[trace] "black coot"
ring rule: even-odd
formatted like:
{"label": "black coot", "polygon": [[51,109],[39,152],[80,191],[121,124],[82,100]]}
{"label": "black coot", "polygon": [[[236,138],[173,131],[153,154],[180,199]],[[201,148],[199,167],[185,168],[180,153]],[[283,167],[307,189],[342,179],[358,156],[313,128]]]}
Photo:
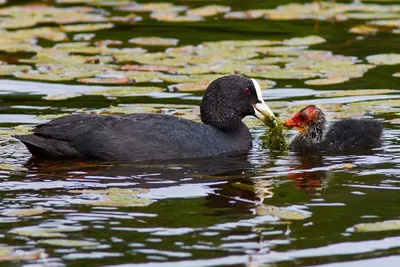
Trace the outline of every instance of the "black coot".
{"label": "black coot", "polygon": [[154,160],[206,157],[228,154],[236,154],[248,151],[252,146],[252,140],[248,127],[241,121],[245,116],[252,115],[262,120],[273,114],[263,100],[259,84],[255,80],[236,75],[220,77],[211,83],[204,94],[201,106],[201,117],[203,124],[173,116],[157,114],[99,115],[79,114],[67,116],[55,119],[45,124],[39,125],[34,129],[32,135],[20,135],[15,137],[24,143],[34,156],[66,158],[86,158],[123,161]]}
{"label": "black coot", "polygon": [[343,119],[331,123],[329,127],[326,127],[326,121],[325,116],[322,110],[313,105],[309,105],[297,113],[283,124],[288,127],[294,127],[299,131],[299,135],[294,138],[290,145],[289,149],[294,151],[301,152],[321,151],[338,152],[355,149],[381,147],[381,137],[383,129],[381,122],[374,119]]}

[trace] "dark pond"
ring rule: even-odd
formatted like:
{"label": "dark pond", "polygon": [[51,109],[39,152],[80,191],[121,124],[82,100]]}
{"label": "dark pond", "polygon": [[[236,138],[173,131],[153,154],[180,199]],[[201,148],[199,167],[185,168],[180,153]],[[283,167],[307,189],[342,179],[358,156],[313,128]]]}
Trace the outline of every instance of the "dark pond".
{"label": "dark pond", "polygon": [[[172,5],[135,5],[126,1],[9,1],[0,7],[0,110],[0,266],[329,266],[400,266],[399,222],[375,225],[365,224],[399,219],[400,159],[399,129],[400,95],[398,90],[400,56],[391,53],[399,52],[400,2],[384,1],[357,5],[349,2],[342,5],[329,2],[320,11],[317,4],[277,7],[290,1],[169,1]],[[317,104],[325,109],[330,119],[355,116],[374,117],[384,122],[384,147],[363,153],[344,155],[273,153],[260,147],[259,138],[266,129],[252,118],[245,119],[254,137],[254,147],[248,155],[238,157],[129,164],[73,161],[29,161],[30,153],[10,135],[24,132],[30,127],[60,115],[76,112],[101,113],[161,112],[198,120],[198,109],[203,89],[213,78],[234,72],[242,73],[260,80],[263,86],[265,100],[277,115],[285,119],[305,104]],[[180,43],[173,40],[133,39],[139,37],[176,38]],[[225,7],[196,8],[213,4],[229,6],[230,11]],[[270,40],[276,43],[255,43],[250,40]],[[218,43],[224,40],[238,40],[246,42]],[[31,214],[19,214],[21,209],[30,209]],[[99,30],[85,25],[99,23]],[[369,57],[376,54],[391,54],[385,56]],[[389,226],[395,230],[380,231]],[[191,91],[196,85],[201,91]]]}

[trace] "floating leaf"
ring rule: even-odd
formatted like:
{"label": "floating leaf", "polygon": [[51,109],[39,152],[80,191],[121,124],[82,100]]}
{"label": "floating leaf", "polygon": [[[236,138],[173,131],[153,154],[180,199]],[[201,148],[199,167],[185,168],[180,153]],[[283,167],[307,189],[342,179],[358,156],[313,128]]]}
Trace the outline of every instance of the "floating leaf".
{"label": "floating leaf", "polygon": [[356,232],[372,232],[385,231],[396,230],[400,230],[400,220],[394,220],[390,221],[386,221],[371,223],[363,223],[355,225],[353,227]]}
{"label": "floating leaf", "polygon": [[100,206],[125,207],[136,207],[141,206],[139,207],[147,206],[151,204],[151,200],[144,198],[140,198],[135,196],[136,194],[148,192],[146,189],[127,189],[111,188],[106,190],[72,190],[68,192],[72,193],[76,193],[89,194],[99,195],[100,199],[97,201],[83,201],[80,203],[89,205]]}
{"label": "floating leaf", "polygon": [[203,81],[195,83],[183,83],[171,85],[168,88],[172,91],[202,91],[206,90],[208,86],[210,83],[210,81],[206,80],[204,81]]}
{"label": "floating leaf", "polygon": [[353,90],[337,91],[333,92],[325,93],[320,94],[319,96],[324,97],[334,97],[353,96],[362,96],[371,95],[388,94],[397,92],[396,90],[386,89],[364,89],[360,90]]}
{"label": "floating leaf", "polygon": [[161,10],[165,12],[177,12],[185,10],[187,8],[184,6],[174,6],[173,4],[169,3],[145,3],[141,4],[133,3],[130,5],[124,6],[117,9],[124,11],[137,12],[157,12]]}
{"label": "floating leaf", "polygon": [[1,163],[0,166],[0,170],[11,171],[23,171],[27,169],[25,168],[20,166],[16,166],[3,163]]}
{"label": "floating leaf", "polygon": [[87,78],[79,79],[78,82],[90,84],[129,84],[134,82],[132,80],[127,78],[128,77],[114,78],[110,77],[102,78],[99,77],[95,78]]}
{"label": "floating leaf", "polygon": [[131,71],[161,71],[172,72],[178,70],[178,68],[174,67],[165,66],[149,65],[125,65],[121,67],[122,70]]}
{"label": "floating leaf", "polygon": [[203,17],[214,16],[220,13],[225,13],[230,11],[230,7],[226,6],[216,5],[208,5],[198,8],[189,10],[186,12],[190,15],[195,15]]}
{"label": "floating leaf", "polygon": [[66,237],[66,235],[62,233],[82,231],[83,227],[76,227],[60,225],[58,226],[53,228],[36,226],[31,226],[15,228],[8,232],[10,233],[23,236],[34,237]]}
{"label": "floating leaf", "polygon": [[333,78],[319,79],[309,80],[305,81],[305,84],[310,85],[324,85],[337,84],[345,82],[349,80],[349,78],[347,77],[331,77]]}
{"label": "floating leaf", "polygon": [[171,38],[151,37],[137,37],[139,38],[134,38],[129,40],[130,43],[133,43],[146,46],[176,46],[180,40]]}
{"label": "floating leaf", "polygon": [[226,13],[224,16],[224,18],[229,19],[238,19],[247,20],[256,19],[262,17],[264,14],[264,12],[260,12],[256,10],[251,10],[247,11],[239,11]]}
{"label": "floating leaf", "polygon": [[272,215],[284,220],[302,220],[306,219],[310,217],[311,216],[302,212],[296,211],[290,209],[277,207],[273,206],[261,205],[263,206],[257,206],[256,209],[256,214],[259,215]]}
{"label": "floating leaf", "polygon": [[397,19],[393,20],[380,20],[370,21],[369,24],[382,26],[393,27],[400,27],[400,19]]}
{"label": "floating leaf", "polygon": [[95,90],[84,93],[87,95],[102,95],[121,96],[127,96],[145,94],[151,92],[159,92],[163,91],[163,88],[159,87],[150,86],[146,87],[122,87],[112,88],[104,90]]}
{"label": "floating leaf", "polygon": [[61,25],[60,29],[67,32],[83,32],[87,31],[92,32],[90,31],[95,31],[113,28],[115,24],[111,23],[99,23],[97,24],[78,24],[62,26]]}
{"label": "floating leaf", "polygon": [[400,64],[400,54],[396,54],[393,53],[389,54],[381,54],[369,56],[366,58],[369,63],[379,65],[395,65]]}
{"label": "floating leaf", "polygon": [[204,20],[204,18],[200,16],[194,15],[177,15],[176,13],[164,12],[158,12],[156,13],[152,13],[150,17],[159,21],[178,22],[191,22],[200,21]]}
{"label": "floating leaf", "polygon": [[86,247],[97,246],[101,244],[97,242],[87,241],[78,240],[62,239],[49,239],[47,240],[42,240],[38,241],[38,243],[46,245],[56,246],[67,247]]}
{"label": "floating leaf", "polygon": [[33,216],[43,214],[43,213],[48,212],[48,210],[40,209],[16,209],[12,210],[7,210],[1,214],[8,216],[18,217]]}
{"label": "floating leaf", "polygon": [[349,32],[352,33],[364,35],[373,34],[379,31],[378,30],[376,27],[365,25],[357,25],[359,26],[355,26],[350,29]]}
{"label": "floating leaf", "polygon": [[294,46],[313,45],[323,43],[327,41],[324,38],[317,36],[312,35],[314,36],[309,36],[298,38],[293,38],[288,40],[284,40],[283,43],[285,45]]}
{"label": "floating leaf", "polygon": [[25,260],[23,261],[30,260],[36,260],[44,258],[48,257],[47,256],[42,250],[30,251],[21,251],[20,249],[16,250],[12,248],[8,247],[0,247],[0,262],[3,261],[20,261]]}

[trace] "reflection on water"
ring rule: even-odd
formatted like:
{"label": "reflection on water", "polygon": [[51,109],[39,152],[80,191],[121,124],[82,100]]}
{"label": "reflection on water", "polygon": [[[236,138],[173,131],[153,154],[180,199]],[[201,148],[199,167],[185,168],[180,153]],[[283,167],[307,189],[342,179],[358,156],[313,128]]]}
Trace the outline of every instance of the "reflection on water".
{"label": "reflection on water", "polygon": [[[271,155],[260,149],[257,141],[250,155],[235,157],[126,164],[104,162],[58,161],[20,159],[25,169],[2,171],[3,180],[0,184],[0,193],[2,197],[1,226],[5,234],[0,238],[0,242],[6,244],[13,240],[14,247],[28,251],[41,247],[48,254],[45,260],[39,259],[35,262],[46,261],[51,267],[72,261],[79,266],[91,258],[92,264],[109,266],[134,262],[153,262],[155,267],[166,261],[180,261],[179,266],[213,266],[235,264],[252,264],[273,263],[284,266],[291,260],[303,265],[349,260],[396,254],[399,242],[390,232],[375,233],[370,241],[370,234],[355,233],[347,230],[357,223],[397,218],[394,212],[397,199],[398,178],[394,167],[392,173],[388,173],[388,166],[396,166],[397,154],[386,150],[348,156],[312,154],[304,155],[291,154],[283,155]],[[147,189],[136,197],[151,200],[150,205],[133,207],[93,206],[84,203],[97,197],[89,194],[73,194],[72,190],[83,189],[102,190],[109,188],[132,189]],[[44,240],[54,239],[42,235],[43,230],[62,235],[62,239],[96,242],[95,246],[81,246],[66,248],[42,244]],[[310,214],[309,218],[299,220],[281,219],[279,213],[262,215],[255,212],[261,203],[287,209],[285,215]],[[46,209],[47,213],[26,217],[4,216],[6,211],[23,208]],[[389,143],[395,132],[388,129],[385,134],[385,144]],[[396,145],[392,144],[389,149],[395,150]],[[259,128],[253,128],[254,133],[259,132]],[[351,168],[343,163],[351,163]]]}
{"label": "reflection on water", "polygon": [[[399,266],[400,239],[398,230],[375,232],[355,232],[355,224],[398,219],[400,144],[398,78],[392,76],[398,69],[398,65],[377,67],[348,82],[337,85],[309,86],[298,80],[277,79],[277,88],[263,91],[264,98],[277,114],[284,117],[298,110],[298,105],[323,104],[329,117],[370,116],[382,120],[385,126],[383,148],[344,155],[319,154],[273,153],[261,148],[258,140],[265,130],[251,119],[246,119],[254,138],[254,146],[248,155],[177,161],[128,163],[82,161],[54,161],[33,159],[22,144],[11,138],[11,134],[25,133],[31,126],[59,115],[79,111],[96,112],[155,112],[181,115],[196,120],[201,93],[153,92],[122,92],[118,95],[88,95],[94,91],[105,91],[110,87],[77,85],[72,82],[52,83],[11,80],[11,76],[4,76],[0,82],[0,202],[0,262],[7,255],[26,260],[21,262],[4,261],[4,266],[239,266],[365,266],[375,264],[386,266]],[[365,57],[372,54],[389,53],[398,51],[398,36],[383,32],[358,38],[348,32],[348,28],[360,24],[358,20],[350,19],[344,22],[322,21],[318,24],[309,20],[278,21],[261,19],[233,21],[208,19],[198,23],[161,23],[143,15],[141,24],[117,25],[114,29],[95,32],[93,42],[111,39],[108,43],[126,42],[129,38],[152,35],[180,39],[179,45],[197,45],[206,41],[272,39],[280,40],[318,34],[328,41],[312,47],[341,55],[358,57],[357,64],[366,64]],[[232,5],[232,11],[275,7],[283,1],[256,2],[218,1],[223,5]],[[0,57],[11,64],[33,55],[0,52]],[[206,5],[206,1],[174,1],[179,5]],[[39,38],[38,43],[43,48],[54,45]],[[114,16],[119,14],[115,7],[104,7]],[[144,85],[167,86],[157,80]],[[165,49],[147,48],[154,54]],[[61,96],[59,101],[49,101],[53,96]],[[109,60],[106,56],[97,60]]]}

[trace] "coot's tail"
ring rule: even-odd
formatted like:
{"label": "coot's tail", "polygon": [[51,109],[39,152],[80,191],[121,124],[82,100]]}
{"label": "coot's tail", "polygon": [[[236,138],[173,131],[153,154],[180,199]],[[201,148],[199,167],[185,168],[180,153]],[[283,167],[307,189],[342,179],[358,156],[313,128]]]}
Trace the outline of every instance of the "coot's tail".
{"label": "coot's tail", "polygon": [[38,135],[33,134],[31,135],[18,135],[12,136],[21,141],[28,149],[33,156],[46,157],[60,157],[81,158],[85,157],[74,148],[66,141],[48,138]]}

